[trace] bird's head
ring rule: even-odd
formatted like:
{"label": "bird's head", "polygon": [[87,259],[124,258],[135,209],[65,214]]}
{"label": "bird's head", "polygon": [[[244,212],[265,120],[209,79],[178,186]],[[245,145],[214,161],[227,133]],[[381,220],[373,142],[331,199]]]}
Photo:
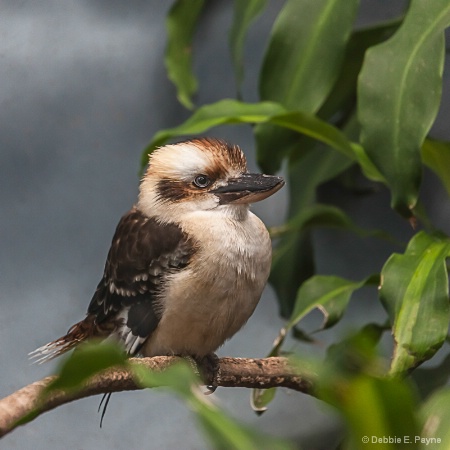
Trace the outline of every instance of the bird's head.
{"label": "bird's head", "polygon": [[138,207],[149,216],[157,216],[164,221],[175,221],[186,213],[204,210],[225,210],[235,213],[248,211],[248,204],[265,199],[280,189],[285,184],[281,177],[248,173],[245,156],[238,146],[231,145],[223,141],[209,138],[201,138],[161,147],[151,154],[148,169],[141,183]]}

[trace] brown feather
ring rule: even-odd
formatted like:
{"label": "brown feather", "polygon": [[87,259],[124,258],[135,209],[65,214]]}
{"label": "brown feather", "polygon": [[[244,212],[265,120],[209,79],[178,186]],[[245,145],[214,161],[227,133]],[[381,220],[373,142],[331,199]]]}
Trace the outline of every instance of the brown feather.
{"label": "brown feather", "polygon": [[30,353],[31,358],[40,358],[35,360],[36,363],[42,363],[53,359],[72,349],[77,346],[82,342],[90,338],[99,337],[106,337],[108,333],[107,329],[101,328],[95,324],[95,317],[92,315],[88,315],[85,319],[75,324],[68,330],[67,334],[41,347]]}

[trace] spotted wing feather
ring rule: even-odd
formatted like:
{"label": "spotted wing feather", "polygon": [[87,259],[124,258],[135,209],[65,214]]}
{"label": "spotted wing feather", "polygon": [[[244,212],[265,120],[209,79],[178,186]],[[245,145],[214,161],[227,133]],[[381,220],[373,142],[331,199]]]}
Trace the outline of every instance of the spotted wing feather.
{"label": "spotted wing feather", "polygon": [[158,325],[163,307],[159,301],[158,294],[163,288],[167,276],[186,267],[195,251],[195,243],[175,224],[162,224],[153,218],[148,217],[135,208],[123,216],[118,225],[107,258],[103,276],[98,285],[89,305],[86,318],[72,327],[66,335],[36,350],[33,357],[40,356],[42,362],[53,358],[78,345],[81,341],[94,337],[106,338],[111,335],[119,338],[123,343],[127,352],[131,354],[137,353],[144,342]]}
{"label": "spotted wing feather", "polygon": [[95,315],[98,327],[107,326],[112,322],[118,324],[117,333],[124,342],[127,350],[131,354],[136,353],[142,344],[158,325],[162,307],[158,301],[158,292],[162,289],[167,275],[186,267],[195,250],[193,243],[177,225],[171,224],[163,225],[153,218],[149,218],[135,208],[123,217],[119,223],[111,245],[105,266],[104,274],[94,294],[88,309],[88,315]]}

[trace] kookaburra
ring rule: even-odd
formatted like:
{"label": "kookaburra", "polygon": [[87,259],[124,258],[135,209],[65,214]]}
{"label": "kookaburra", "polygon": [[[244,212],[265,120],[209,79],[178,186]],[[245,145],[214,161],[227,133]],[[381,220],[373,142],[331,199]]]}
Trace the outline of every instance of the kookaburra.
{"label": "kookaburra", "polygon": [[214,139],[201,138],[162,147],[151,153],[148,169],[140,185],[139,197],[135,206],[121,218],[114,235],[102,278],[92,298],[85,318],[71,327],[66,335],[34,351],[42,362],[53,358],[92,338],[114,337],[122,343],[127,353],[146,356],[167,355],[182,355],[200,358],[212,353],[243,326],[252,314],[259,300],[269,274],[271,263],[271,243],[268,232],[259,218],[249,211],[249,204],[269,197],[284,185],[283,179],[279,177],[248,173],[245,157],[239,147]]}

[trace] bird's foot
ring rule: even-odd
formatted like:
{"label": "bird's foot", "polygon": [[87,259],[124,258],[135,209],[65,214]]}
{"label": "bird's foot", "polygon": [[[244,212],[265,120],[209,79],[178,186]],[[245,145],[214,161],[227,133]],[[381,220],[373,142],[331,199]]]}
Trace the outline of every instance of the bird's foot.
{"label": "bird's foot", "polygon": [[[210,353],[201,358],[196,358],[200,372],[201,377],[205,381],[207,390],[206,395],[214,393],[217,388],[217,385],[213,384],[219,371],[219,359],[215,353]],[[211,379],[213,382],[211,385]]]}
{"label": "bird's foot", "polygon": [[211,384],[211,380],[215,381],[219,368],[219,359],[215,353],[211,353],[203,357],[183,355],[182,358],[186,360],[189,364],[193,371],[202,379],[205,384],[207,391],[204,395],[209,395],[215,392],[218,386]]}

